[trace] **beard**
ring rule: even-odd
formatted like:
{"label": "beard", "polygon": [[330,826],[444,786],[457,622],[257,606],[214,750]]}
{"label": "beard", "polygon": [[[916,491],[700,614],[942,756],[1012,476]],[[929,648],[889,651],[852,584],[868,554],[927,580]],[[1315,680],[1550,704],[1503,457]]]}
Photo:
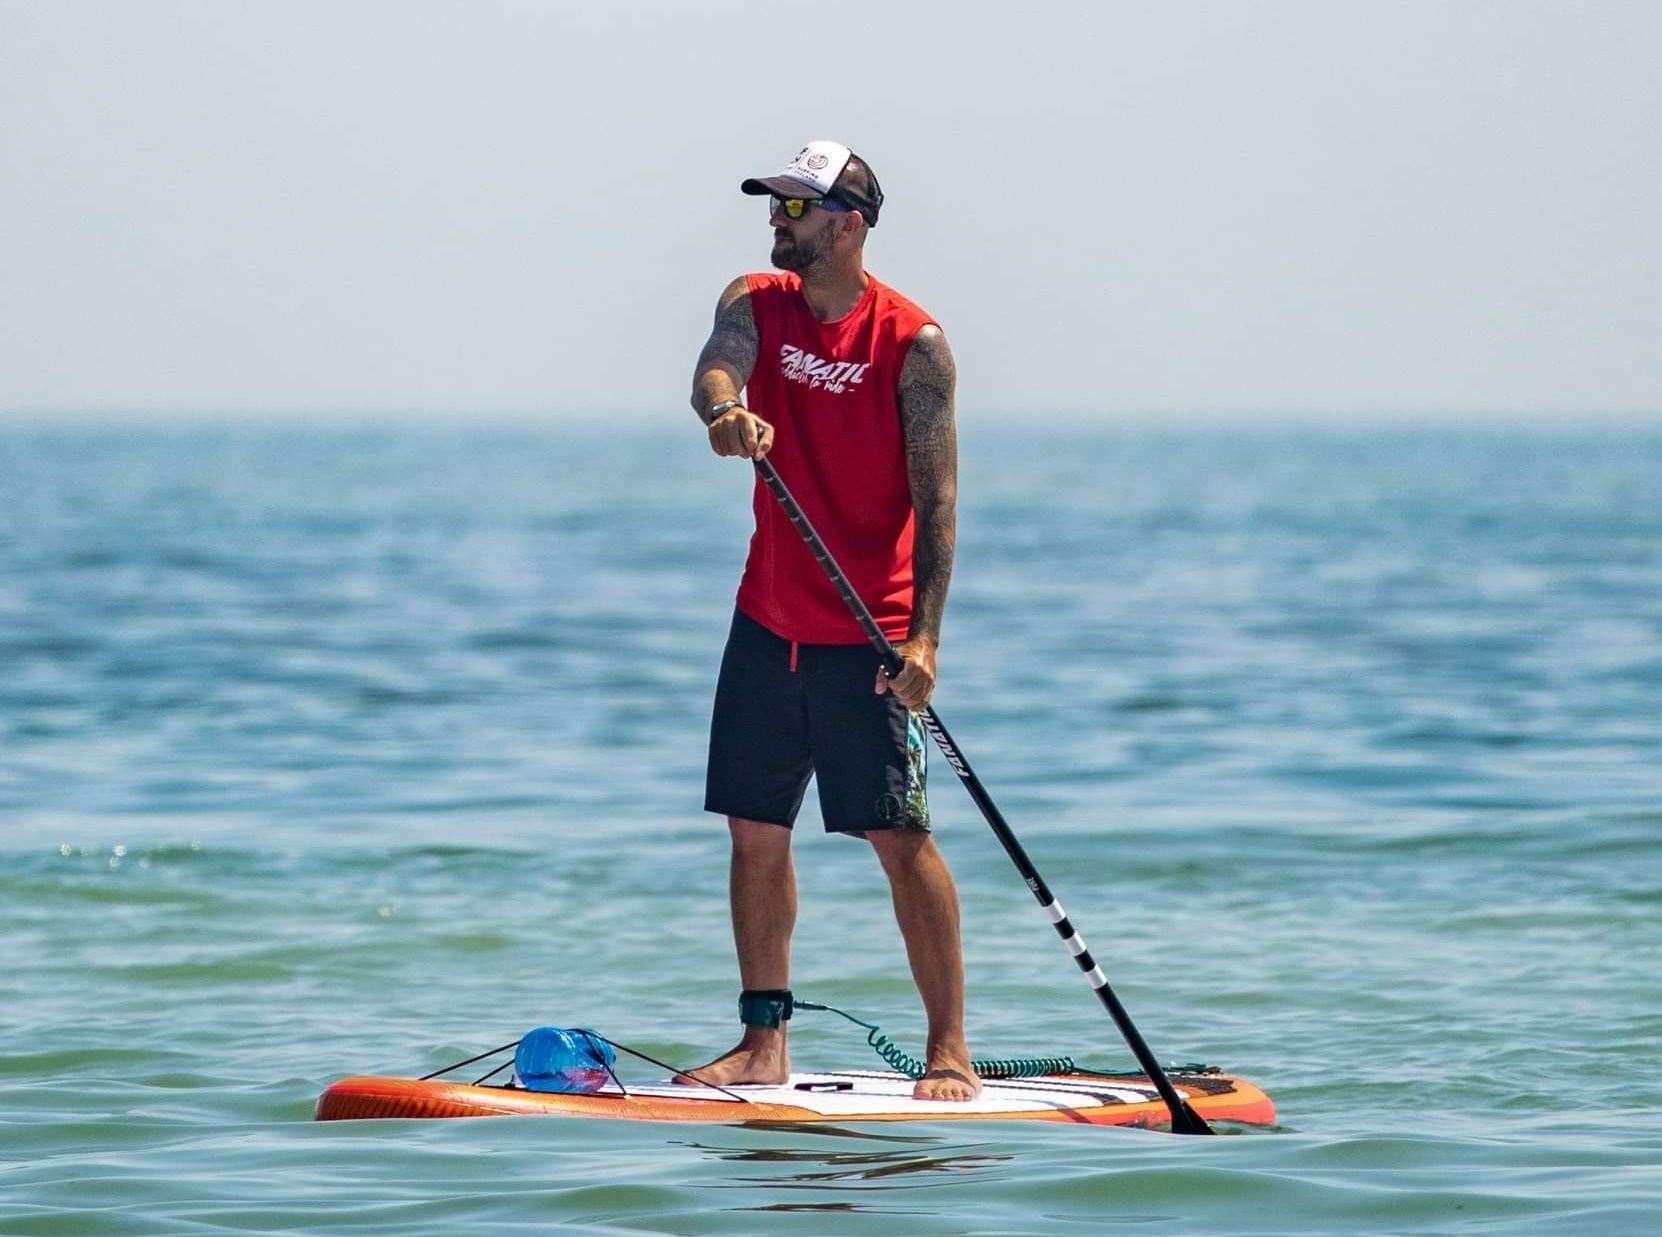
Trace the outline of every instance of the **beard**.
{"label": "beard", "polygon": [[802,272],[823,256],[830,239],[822,235],[818,240],[799,240],[789,232],[779,231],[775,235],[771,256],[772,264],[783,271]]}

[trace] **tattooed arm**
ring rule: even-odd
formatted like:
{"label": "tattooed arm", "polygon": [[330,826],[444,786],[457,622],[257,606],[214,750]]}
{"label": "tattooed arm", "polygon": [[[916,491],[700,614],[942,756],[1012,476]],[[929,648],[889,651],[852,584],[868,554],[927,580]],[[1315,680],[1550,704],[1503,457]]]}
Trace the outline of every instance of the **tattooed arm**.
{"label": "tattooed arm", "polygon": [[909,665],[890,685],[903,702],[916,711],[925,706],[935,685],[936,653],[954,557],[957,483],[957,452],[954,410],[956,371],[949,344],[938,326],[926,325],[914,336],[899,376],[899,399],[908,474],[915,517],[913,613],[907,640],[898,650]]}
{"label": "tattooed arm", "polygon": [[741,406],[736,406],[711,421],[708,416],[709,410],[722,402],[738,399],[756,361],[757,336],[747,280],[741,275],[729,284],[718,301],[713,328],[696,362],[691,403],[700,418],[707,423],[712,448],[718,455],[757,458],[767,455],[773,443],[773,427]]}

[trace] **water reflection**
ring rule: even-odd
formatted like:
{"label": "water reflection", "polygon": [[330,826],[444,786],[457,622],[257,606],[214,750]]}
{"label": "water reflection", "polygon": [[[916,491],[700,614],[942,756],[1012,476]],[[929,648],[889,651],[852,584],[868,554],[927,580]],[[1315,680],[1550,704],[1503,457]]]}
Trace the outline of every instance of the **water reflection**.
{"label": "water reflection", "polygon": [[[1015,1158],[1011,1155],[968,1146],[872,1151],[845,1151],[784,1147],[737,1147],[688,1142],[682,1144],[716,1159],[738,1163],[795,1166],[801,1171],[768,1174],[764,1176],[736,1176],[719,1188],[741,1188],[760,1184],[791,1188],[825,1188],[851,1184],[864,1188],[946,1184],[949,1179],[966,1177]],[[883,1141],[939,1144],[941,1140],[930,1138],[900,1138],[838,1129],[835,1133],[858,1138],[875,1138]],[[816,1126],[811,1132],[818,1134],[833,1132]]]}

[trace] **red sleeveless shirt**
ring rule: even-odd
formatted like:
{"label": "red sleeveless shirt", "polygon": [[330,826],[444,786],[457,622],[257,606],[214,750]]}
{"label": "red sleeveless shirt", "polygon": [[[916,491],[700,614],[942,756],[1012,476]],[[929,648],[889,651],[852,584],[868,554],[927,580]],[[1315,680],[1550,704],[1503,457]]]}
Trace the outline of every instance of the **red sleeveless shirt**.
{"label": "red sleeveless shirt", "polygon": [[[934,320],[927,312],[874,278],[852,310],[833,322],[819,322],[810,311],[796,273],[747,275],[758,340],[757,359],[746,388],[746,406],[776,428],[772,462],[887,637],[897,643],[906,639],[912,611],[914,520],[898,401],[899,371],[914,334]],[[737,598],[738,609],[782,638],[805,643],[862,644],[866,636],[759,476],[753,499],[756,527]]]}

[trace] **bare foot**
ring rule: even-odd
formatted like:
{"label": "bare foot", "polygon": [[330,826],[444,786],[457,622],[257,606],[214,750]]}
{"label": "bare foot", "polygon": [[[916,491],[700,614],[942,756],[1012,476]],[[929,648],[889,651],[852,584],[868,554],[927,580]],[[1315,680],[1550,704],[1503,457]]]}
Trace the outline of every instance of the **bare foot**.
{"label": "bare foot", "polygon": [[961,1056],[957,1054],[941,1054],[931,1057],[927,1072],[915,1083],[913,1099],[960,1102],[971,1100],[979,1096],[982,1086],[981,1081],[970,1066],[967,1052]]}
{"label": "bare foot", "polygon": [[702,1083],[726,1086],[741,1084],[777,1085],[788,1081],[790,1073],[788,1047],[784,1036],[775,1030],[757,1032],[747,1031],[739,1045],[703,1067],[677,1074],[672,1081],[689,1085]]}

